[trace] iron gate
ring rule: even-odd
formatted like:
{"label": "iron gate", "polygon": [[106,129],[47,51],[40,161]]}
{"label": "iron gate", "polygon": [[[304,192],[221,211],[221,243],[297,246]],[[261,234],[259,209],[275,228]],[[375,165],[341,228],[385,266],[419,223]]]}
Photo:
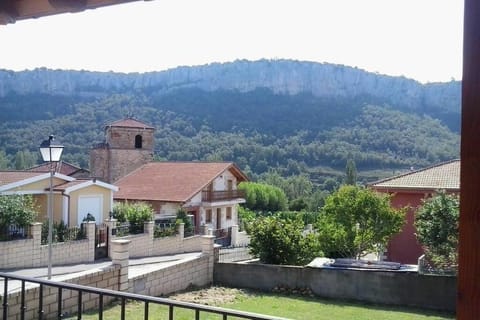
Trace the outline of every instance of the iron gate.
{"label": "iron gate", "polygon": [[95,228],[95,260],[100,259],[107,258],[108,256],[108,250],[109,238],[108,225],[106,224],[98,224]]}

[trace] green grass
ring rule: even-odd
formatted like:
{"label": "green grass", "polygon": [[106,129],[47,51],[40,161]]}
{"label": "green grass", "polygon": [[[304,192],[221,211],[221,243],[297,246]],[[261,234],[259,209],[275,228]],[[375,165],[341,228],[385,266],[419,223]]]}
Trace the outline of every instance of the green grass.
{"label": "green grass", "polygon": [[[335,319],[350,320],[372,320],[376,319],[389,320],[438,320],[455,319],[453,314],[435,312],[421,309],[392,307],[328,300],[298,296],[285,296],[276,294],[254,293],[245,293],[238,296],[233,303],[226,304],[221,307],[293,319],[311,320]],[[131,301],[126,308],[126,320],[143,319],[144,304]],[[149,312],[150,319],[168,319],[168,306],[150,305]],[[104,319],[120,319],[120,306],[114,305],[104,310]],[[189,320],[194,318],[194,311],[175,308],[175,320]],[[221,315],[207,314],[201,312],[201,320],[212,320],[221,319]],[[94,312],[83,316],[82,319],[98,319],[98,315]]]}

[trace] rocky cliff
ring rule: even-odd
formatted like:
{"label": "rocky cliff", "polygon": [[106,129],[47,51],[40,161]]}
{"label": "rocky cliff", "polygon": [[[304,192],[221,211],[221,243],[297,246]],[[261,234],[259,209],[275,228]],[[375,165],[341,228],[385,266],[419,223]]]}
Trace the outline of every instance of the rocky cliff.
{"label": "rocky cliff", "polygon": [[27,71],[16,72],[0,69],[0,98],[12,93],[20,94],[41,93],[56,95],[89,94],[100,94],[106,92],[126,92],[147,90],[165,93],[176,89],[196,87],[206,91],[214,91],[220,89],[248,92],[260,88],[267,88],[276,93],[293,94],[307,92],[319,97],[356,97],[369,101],[374,100],[379,103],[392,105],[398,108],[420,112],[434,110],[452,113],[459,113],[461,84],[457,82],[423,84],[404,77],[394,77],[372,73],[356,68],[339,65],[288,60],[265,60],[253,61],[240,60],[230,63],[216,63],[193,67],[181,67],[159,72],[125,74],[121,73],[57,70],[51,70],[43,68]]}

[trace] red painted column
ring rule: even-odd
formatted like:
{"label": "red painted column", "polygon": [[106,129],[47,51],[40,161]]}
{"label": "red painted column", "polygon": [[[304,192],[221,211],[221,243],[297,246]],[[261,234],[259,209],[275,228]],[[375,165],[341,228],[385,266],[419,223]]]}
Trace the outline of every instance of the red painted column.
{"label": "red painted column", "polygon": [[459,266],[457,308],[457,319],[463,320],[472,319],[480,319],[480,0],[465,0],[464,41],[462,99],[461,157],[460,227]]}

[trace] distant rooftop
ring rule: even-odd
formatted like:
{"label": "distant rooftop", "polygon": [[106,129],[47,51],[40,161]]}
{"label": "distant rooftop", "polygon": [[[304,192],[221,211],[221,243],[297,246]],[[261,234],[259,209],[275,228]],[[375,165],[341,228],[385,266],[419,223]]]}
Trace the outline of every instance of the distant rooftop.
{"label": "distant rooftop", "polygon": [[433,190],[443,189],[453,191],[460,191],[460,160],[458,159],[453,160],[422,169],[413,171],[392,177],[380,180],[369,184],[369,186],[375,189],[410,189]]}
{"label": "distant rooftop", "polygon": [[133,118],[126,118],[124,119],[118,120],[106,125],[106,128],[113,127],[136,128],[147,129],[155,129],[155,128],[145,123],[140,121]]}
{"label": "distant rooftop", "polygon": [[52,164],[54,167],[54,171],[68,176],[80,176],[89,177],[89,170],[85,169],[70,163],[60,160],[62,161],[56,162],[51,164],[47,162],[27,169],[28,171],[39,172],[49,172]]}

